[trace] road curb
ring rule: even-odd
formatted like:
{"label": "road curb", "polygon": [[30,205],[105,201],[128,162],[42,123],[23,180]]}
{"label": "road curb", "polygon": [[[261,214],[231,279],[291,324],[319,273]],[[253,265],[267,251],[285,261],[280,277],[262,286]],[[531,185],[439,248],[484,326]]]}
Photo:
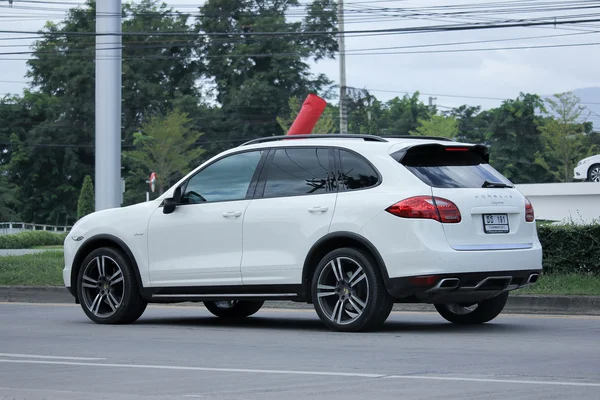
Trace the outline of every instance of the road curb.
{"label": "road curb", "polygon": [[[590,315],[600,315],[600,297],[594,296],[564,296],[542,295],[511,295],[504,312],[520,314],[567,314]],[[28,286],[0,286],[0,302],[43,303],[74,303],[74,299],[66,288],[49,286],[34,287]],[[313,309],[312,305],[301,303],[285,301],[272,301],[265,304],[266,308],[295,309]],[[436,310],[431,304],[396,304],[393,310],[398,311],[431,312]]]}

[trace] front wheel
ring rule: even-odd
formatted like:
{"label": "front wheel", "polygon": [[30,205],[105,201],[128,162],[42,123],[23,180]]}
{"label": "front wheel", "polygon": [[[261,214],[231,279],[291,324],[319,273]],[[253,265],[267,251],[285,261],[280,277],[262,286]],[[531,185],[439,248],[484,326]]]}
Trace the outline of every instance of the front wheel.
{"label": "front wheel", "polygon": [[588,181],[597,183],[600,182],[600,164],[596,164],[591,167],[590,168],[588,172]]}
{"label": "front wheel", "polygon": [[457,324],[482,324],[490,321],[497,317],[503,310],[507,302],[509,292],[507,291],[499,295],[475,304],[435,304],[435,307],[441,316],[448,321]]}
{"label": "front wheel", "polygon": [[208,311],[218,317],[228,319],[242,319],[250,316],[256,313],[262,308],[264,301],[255,301],[230,300],[226,301],[205,301],[204,304]]}
{"label": "front wheel", "polygon": [[372,257],[367,253],[361,250],[350,248],[341,248],[331,252],[322,259],[314,274],[311,293],[314,306],[319,317],[331,330],[351,332],[374,329],[383,324],[390,314],[393,306],[393,300],[387,291],[381,274]]}
{"label": "front wheel", "polygon": [[142,297],[131,263],[123,253],[113,248],[106,247],[94,250],[86,257],[80,269],[77,282],[77,292],[82,307],[87,316],[93,321],[100,324],[123,324],[135,322],[142,314],[148,303]]}

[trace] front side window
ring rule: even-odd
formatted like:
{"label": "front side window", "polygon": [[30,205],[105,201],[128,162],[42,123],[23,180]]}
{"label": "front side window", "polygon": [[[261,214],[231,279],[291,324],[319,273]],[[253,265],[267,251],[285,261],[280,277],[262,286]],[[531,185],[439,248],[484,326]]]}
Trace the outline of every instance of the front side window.
{"label": "front side window", "polygon": [[182,203],[187,204],[196,204],[206,202],[233,201],[245,199],[252,179],[264,151],[252,151],[231,155],[219,160],[200,171],[189,180],[182,198]]}
{"label": "front side window", "polygon": [[268,169],[264,193],[264,197],[278,197],[328,193],[336,191],[333,177],[330,171],[330,167],[332,159],[331,150],[327,148],[283,148],[275,150]]}

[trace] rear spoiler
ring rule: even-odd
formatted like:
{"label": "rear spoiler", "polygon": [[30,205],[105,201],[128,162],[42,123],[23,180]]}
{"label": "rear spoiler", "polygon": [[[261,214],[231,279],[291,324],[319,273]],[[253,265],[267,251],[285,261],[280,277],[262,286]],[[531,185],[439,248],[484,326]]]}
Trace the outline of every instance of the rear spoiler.
{"label": "rear spoiler", "polygon": [[484,163],[489,163],[489,150],[487,146],[479,144],[474,145],[470,144],[465,145],[452,143],[453,144],[428,143],[430,144],[418,144],[412,145],[390,154],[397,162],[404,164],[408,163],[412,164],[423,158],[439,155],[440,157],[448,155],[448,152],[466,152],[470,156],[479,156]]}

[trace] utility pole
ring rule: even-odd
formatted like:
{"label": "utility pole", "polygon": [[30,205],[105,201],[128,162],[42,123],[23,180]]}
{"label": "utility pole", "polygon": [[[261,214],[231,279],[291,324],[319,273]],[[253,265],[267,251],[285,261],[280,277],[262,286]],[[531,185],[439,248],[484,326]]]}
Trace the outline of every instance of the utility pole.
{"label": "utility pole", "polygon": [[96,45],[95,100],[95,211],[119,207],[121,203],[121,114],[122,51],[121,47],[122,41],[121,0],[102,0],[96,2]]}
{"label": "utility pole", "polygon": [[337,12],[338,22],[338,36],[339,58],[340,89],[340,98],[339,102],[340,114],[340,134],[347,134],[348,128],[346,94],[346,76],[345,53],[344,23],[344,13],[343,0],[338,0],[338,8]]}
{"label": "utility pole", "polygon": [[433,110],[434,105],[434,101],[437,100],[437,97],[431,97],[430,95],[429,100],[429,109],[432,110]]}

